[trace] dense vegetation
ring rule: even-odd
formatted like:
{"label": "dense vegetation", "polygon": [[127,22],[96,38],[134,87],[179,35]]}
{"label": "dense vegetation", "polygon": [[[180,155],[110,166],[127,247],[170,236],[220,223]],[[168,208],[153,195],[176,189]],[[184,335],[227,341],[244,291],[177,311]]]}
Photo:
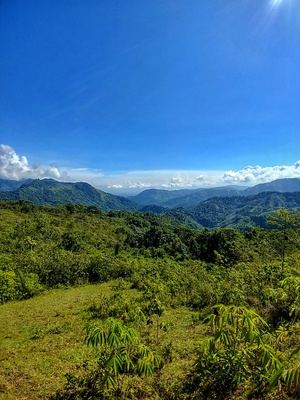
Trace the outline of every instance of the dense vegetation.
{"label": "dense vegetation", "polygon": [[[55,207],[37,206],[24,202],[1,202],[0,207],[0,302],[5,303],[0,309],[6,316],[16,305],[20,309],[36,299],[53,298],[44,302],[44,314],[53,309],[64,325],[30,330],[30,337],[16,346],[30,350],[32,340],[44,347],[48,336],[52,337],[52,349],[60,338],[66,338],[63,347],[74,346],[73,363],[63,357],[57,365],[61,372],[61,377],[51,383],[51,394],[46,384],[36,393],[30,379],[21,383],[18,398],[84,399],[300,399],[300,359],[298,354],[300,322],[300,219],[298,213],[279,210],[268,216],[268,227],[239,230],[231,228],[207,230],[175,223],[174,219],[163,216],[123,211],[100,212],[96,207],[68,205]],[[18,364],[17,353],[11,347],[11,332],[3,329],[3,351],[0,356],[7,366],[5,370],[0,371],[0,397],[11,399],[9,381],[20,372],[8,365],[10,357]],[[68,309],[59,288],[75,286],[93,283],[88,290],[95,292],[76,310],[76,324],[69,322]],[[64,362],[70,373],[63,380]],[[103,290],[99,292],[98,285],[102,283]],[[20,340],[20,331],[15,337]]]}
{"label": "dense vegetation", "polygon": [[123,197],[117,196],[98,190],[92,186],[84,182],[70,183],[72,182],[61,182],[51,179],[34,180],[30,179],[22,182],[10,181],[0,180],[0,199],[5,200],[14,200],[29,201],[39,205],[50,205],[73,204],[78,204],[88,206],[94,206],[104,211],[113,210],[133,210],[137,207],[131,201]]}

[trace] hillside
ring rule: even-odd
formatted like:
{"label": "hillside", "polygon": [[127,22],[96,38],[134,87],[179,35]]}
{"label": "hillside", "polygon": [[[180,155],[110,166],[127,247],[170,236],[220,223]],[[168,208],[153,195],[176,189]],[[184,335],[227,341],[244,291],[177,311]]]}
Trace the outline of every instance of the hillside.
{"label": "hillside", "polygon": [[[116,211],[108,214],[85,207],[61,207],[29,206],[23,203],[1,202],[0,207],[0,317],[0,398],[4,400],[64,400],[99,399],[99,392],[107,400],[122,398],[158,400],[228,399],[233,400],[251,398],[269,400],[277,398],[277,387],[270,387],[269,376],[286,376],[288,369],[298,367],[299,327],[298,301],[299,273],[299,230],[290,227],[288,233],[290,240],[283,259],[277,248],[282,239],[282,231],[260,229],[244,232],[234,229],[200,230],[180,226],[161,216],[123,211]],[[92,348],[84,338],[92,332],[105,332],[113,326],[116,340]],[[200,353],[207,340],[219,340],[221,334],[226,338],[220,351],[217,345],[211,357]],[[231,380],[231,373],[243,379],[223,396],[218,396],[223,379]],[[207,323],[219,314],[224,315],[225,330],[211,336],[212,329]],[[288,386],[280,381],[279,389],[287,400],[294,400],[292,390],[297,387],[297,379],[292,378]],[[122,363],[122,355],[129,350],[130,373],[111,361],[115,354]],[[275,362],[265,367],[258,356],[257,341]],[[139,360],[150,368],[145,371],[133,368]],[[228,328],[233,335],[232,348],[226,339]],[[233,317],[233,325],[243,327],[233,331],[227,321]],[[248,327],[255,330],[255,341],[248,342],[251,332]],[[107,386],[107,382],[112,382],[117,373],[118,385]],[[236,356],[238,362],[229,368],[232,356]],[[268,200],[279,206],[278,197]],[[241,387],[249,396],[240,397]],[[159,364],[151,364],[154,356],[159,360]],[[203,367],[203,373],[198,373],[199,361]],[[133,342],[125,343],[129,337],[135,338]]]}
{"label": "hillside", "polygon": [[17,180],[0,179],[0,191],[12,191],[17,189],[24,184],[27,183],[31,181],[31,179]]}
{"label": "hillside", "polygon": [[92,186],[86,183],[80,182],[76,183],[64,182],[59,182],[52,179],[44,179],[42,180],[33,180],[25,183],[15,190],[12,191],[0,192],[0,199],[5,200],[22,200],[29,201],[35,204],[41,205],[45,204],[49,205],[70,204],[76,204],[90,206],[94,206],[104,211],[115,210],[133,210],[137,207],[131,201],[125,198],[107,193],[96,189]]}
{"label": "hillside", "polygon": [[[99,392],[102,399],[163,400],[226,399],[230,400],[263,399],[292,400],[299,381],[288,373],[297,369],[299,364],[299,274],[300,267],[299,230],[291,224],[285,233],[275,229],[255,229],[245,232],[235,229],[220,229],[212,230],[194,229],[175,224],[166,217],[117,210],[106,214],[87,207],[60,207],[30,206],[26,203],[0,202],[0,213],[0,328],[0,400],[67,400],[99,399]],[[215,334],[208,322],[222,317],[219,330]],[[102,340],[94,346],[84,339],[94,333]],[[200,353],[208,340],[217,344],[207,353]],[[221,386],[223,379],[231,379],[234,375],[233,387]],[[288,245],[284,247],[284,256],[278,249],[286,237],[288,232]],[[261,344],[264,357],[273,361],[266,365],[260,357]],[[270,378],[276,375],[275,387],[270,385]],[[123,353],[129,361],[123,370]],[[280,200],[272,198],[268,201],[278,205]],[[239,363],[231,364],[233,357],[238,357]],[[227,332],[234,336],[228,343]],[[241,387],[247,396],[240,397]],[[220,337],[225,338],[219,349]],[[114,332],[107,340],[107,332]]]}
{"label": "hillside", "polygon": [[266,222],[265,220],[266,214],[271,212],[279,208],[284,208],[296,210],[300,210],[300,192],[290,193],[265,192],[252,196],[222,197],[210,199],[203,202],[197,206],[188,210],[188,214],[199,224],[206,228],[233,226],[243,227],[256,225],[264,226]]}
{"label": "hillside", "polygon": [[260,184],[247,188],[243,186],[231,185],[222,187],[176,190],[162,190],[152,189],[144,191],[135,196],[129,198],[141,206],[148,206],[152,205],[170,208],[175,208],[179,207],[188,208],[197,206],[198,204],[211,198],[218,197],[247,196],[254,195],[265,192],[287,192],[300,192],[300,178],[293,178],[291,179],[278,179],[268,183]]}
{"label": "hillside", "polygon": [[247,196],[249,195],[253,195],[264,192],[300,192],[300,179],[298,178],[286,178],[284,179],[278,179],[267,183],[259,184],[253,187],[248,188],[242,192],[242,194]]}
{"label": "hillside", "polygon": [[170,208],[183,207],[192,207],[203,201],[216,196],[233,196],[238,194],[245,187],[237,186],[227,186],[223,187],[190,189],[172,190],[167,190],[151,189],[145,190],[137,195],[128,197],[137,204],[143,207],[148,206],[158,206]]}
{"label": "hillside", "polygon": [[189,189],[175,190],[150,189],[149,189],[147,189],[138,194],[134,196],[128,197],[137,204],[141,206],[149,206],[151,205],[164,206],[166,202],[189,195],[199,190],[198,189],[194,190]]}
{"label": "hillside", "polygon": [[[57,390],[62,388],[65,382],[64,373],[76,373],[79,363],[92,356],[90,349],[84,344],[85,326],[87,317],[89,316],[88,309],[92,304],[96,304],[104,296],[112,296],[114,292],[114,282],[101,284],[88,285],[70,289],[56,289],[35,298],[21,302],[13,302],[0,306],[0,340],[1,344],[0,353],[1,364],[0,373],[0,399],[11,400],[21,399],[32,400],[45,400]],[[174,348],[184,356],[173,361],[173,370],[177,373],[190,363],[189,359],[203,329],[201,325],[193,329],[193,318],[195,312],[181,308],[174,310],[170,308],[163,316],[162,323],[173,325]],[[169,338],[168,333],[162,331],[160,335],[162,344],[167,346]],[[136,296],[136,292],[132,290],[123,290],[122,294],[130,297]],[[164,373],[163,379],[168,380],[172,372],[167,369]],[[190,334],[187,341],[185,336],[188,330]],[[19,352],[14,352],[17,347]]]}
{"label": "hillside", "polygon": [[211,198],[218,197],[229,197],[238,196],[242,192],[243,188],[236,186],[238,187],[228,186],[220,187],[204,189],[199,189],[182,197],[177,198],[166,201],[164,204],[165,207],[173,208],[178,207],[188,208],[193,207],[206,200]]}
{"label": "hillside", "polygon": [[266,218],[269,213],[279,208],[285,208],[293,210],[300,210],[300,192],[290,193],[268,192],[264,192],[256,195],[248,196],[240,196],[216,197],[205,200],[193,207],[186,208],[180,207],[169,209],[165,207],[153,206],[145,206],[142,211],[166,216],[179,223],[194,227],[215,228],[228,226],[242,228],[253,226],[266,226]]}

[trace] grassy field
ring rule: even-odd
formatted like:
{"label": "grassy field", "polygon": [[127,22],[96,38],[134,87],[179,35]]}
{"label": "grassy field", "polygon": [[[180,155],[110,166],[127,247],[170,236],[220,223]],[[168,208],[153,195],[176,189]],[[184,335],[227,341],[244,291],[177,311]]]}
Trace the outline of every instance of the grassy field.
{"label": "grassy field", "polygon": [[[112,284],[89,285],[67,289],[54,289],[39,296],[28,300],[8,303],[0,306],[0,400],[10,400],[14,399],[23,400],[45,399],[52,393],[63,386],[65,372],[75,372],[79,363],[88,357],[92,357],[91,350],[84,345],[85,326],[87,322],[87,308],[104,295],[109,295],[112,291]],[[160,346],[172,343],[174,356],[172,364],[172,370],[166,366],[162,379],[168,379],[169,373],[174,379],[174,370],[180,377],[192,360],[191,355],[195,345],[201,336],[202,326],[193,323],[193,313],[184,308],[173,310],[167,310],[161,320],[169,329],[160,331]]]}

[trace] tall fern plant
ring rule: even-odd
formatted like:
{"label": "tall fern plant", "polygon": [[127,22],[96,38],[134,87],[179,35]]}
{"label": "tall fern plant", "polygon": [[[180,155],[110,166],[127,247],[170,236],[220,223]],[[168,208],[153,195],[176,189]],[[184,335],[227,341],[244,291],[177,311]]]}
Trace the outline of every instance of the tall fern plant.
{"label": "tall fern plant", "polygon": [[99,358],[102,370],[101,379],[101,384],[104,390],[116,396],[121,395],[124,388],[122,385],[125,377],[138,375],[141,376],[149,376],[153,374],[161,367],[162,361],[161,357],[155,353],[148,347],[143,344],[137,332],[132,328],[125,325],[120,321],[110,318],[101,326],[90,326],[88,330],[86,340],[87,344],[95,348],[99,351]]}
{"label": "tall fern plant", "polygon": [[186,387],[191,399],[225,399],[240,388],[247,389],[262,398],[271,390],[280,386],[289,389],[299,384],[300,376],[297,368],[289,370],[285,369],[272,346],[272,335],[268,333],[267,323],[254,311],[245,307],[219,305],[214,308],[214,312],[207,319],[212,334],[201,342],[194,368],[188,379]]}

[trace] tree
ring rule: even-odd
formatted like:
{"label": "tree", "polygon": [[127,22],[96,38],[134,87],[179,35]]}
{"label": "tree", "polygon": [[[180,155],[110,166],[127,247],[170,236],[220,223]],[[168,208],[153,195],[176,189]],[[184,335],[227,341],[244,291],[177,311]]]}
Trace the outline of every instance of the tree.
{"label": "tree", "polygon": [[299,213],[289,211],[285,209],[279,209],[274,212],[270,214],[267,220],[268,224],[274,227],[278,230],[279,234],[279,250],[281,261],[282,276],[283,278],[285,267],[287,249],[290,244],[295,244],[295,240],[293,237],[293,233],[296,229],[300,227],[300,217]]}

